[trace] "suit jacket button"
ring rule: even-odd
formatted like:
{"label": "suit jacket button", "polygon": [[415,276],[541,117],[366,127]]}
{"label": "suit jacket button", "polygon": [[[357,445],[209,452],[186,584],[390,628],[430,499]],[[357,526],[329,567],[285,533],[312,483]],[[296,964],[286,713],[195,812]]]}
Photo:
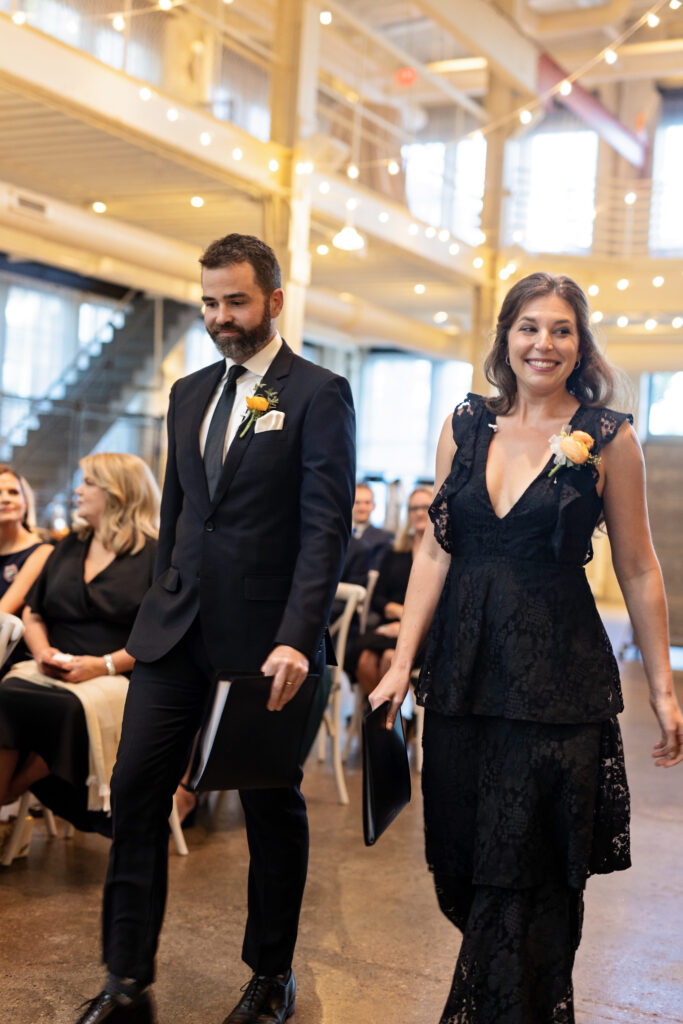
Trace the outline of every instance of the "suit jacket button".
{"label": "suit jacket button", "polygon": [[213,521],[212,520],[208,520],[205,524],[205,531],[208,532],[213,532],[215,529],[215,525]]}

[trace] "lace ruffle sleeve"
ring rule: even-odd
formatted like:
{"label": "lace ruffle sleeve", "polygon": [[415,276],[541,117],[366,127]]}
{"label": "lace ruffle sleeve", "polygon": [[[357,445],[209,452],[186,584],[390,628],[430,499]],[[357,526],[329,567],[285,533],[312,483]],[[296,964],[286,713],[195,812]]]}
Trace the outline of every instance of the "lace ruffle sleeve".
{"label": "lace ruffle sleeve", "polygon": [[453,549],[449,503],[450,497],[460,489],[470,476],[478,425],[485,408],[483,397],[473,394],[468,394],[465,400],[456,406],[452,418],[452,434],[457,447],[450,471],[430,507],[429,514],[434,526],[435,537],[443,549],[450,554]]}

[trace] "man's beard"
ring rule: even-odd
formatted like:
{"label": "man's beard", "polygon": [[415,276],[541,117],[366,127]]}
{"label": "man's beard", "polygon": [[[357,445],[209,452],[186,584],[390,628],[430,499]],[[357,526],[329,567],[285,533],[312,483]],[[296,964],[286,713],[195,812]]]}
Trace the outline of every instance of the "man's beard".
{"label": "man's beard", "polygon": [[207,330],[221,355],[237,363],[242,363],[259,351],[269,340],[271,333],[271,320],[269,304],[265,301],[261,321],[256,327],[247,330],[236,324],[232,324],[230,329],[236,333],[231,337],[220,336],[220,329],[227,325]]}

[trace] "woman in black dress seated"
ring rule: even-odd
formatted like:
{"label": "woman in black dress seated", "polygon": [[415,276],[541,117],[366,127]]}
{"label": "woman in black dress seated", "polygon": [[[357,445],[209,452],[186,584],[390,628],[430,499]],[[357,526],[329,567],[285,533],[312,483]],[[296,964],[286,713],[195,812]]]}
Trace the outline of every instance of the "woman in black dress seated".
{"label": "woman in black dress seated", "polygon": [[359,654],[355,670],[356,679],[366,694],[370,694],[390,666],[396,644],[405,596],[414,556],[418,549],[428,522],[428,513],[431,501],[431,493],[426,489],[418,488],[409,496],[407,521],[393,548],[386,552],[379,566],[379,572],[371,602],[371,609],[380,616],[380,623],[374,629],[359,636],[354,645]]}
{"label": "woman in black dress seated", "polygon": [[424,541],[414,563],[392,667],[370,698],[373,707],[391,700],[390,719],[406,694],[414,655],[427,636],[417,699],[425,705],[423,785],[427,856],[441,909],[464,935],[442,1024],[572,1024],[574,1018],[571,974],[581,932],[583,891],[588,876],[629,867],[629,800],[617,714],[623,708],[617,665],[585,577],[593,530],[604,514],[616,572],[641,650],[660,737],[653,749],[656,766],[671,767],[683,761],[683,717],[674,693],[669,657],[665,595],[648,528],[642,454],[629,417],[606,407],[613,395],[615,375],[598,351],[591,333],[587,298],[571,279],[537,272],[516,283],[503,302],[485,372],[498,393],[493,399],[470,394],[444,426],[437,453],[436,492]]}
{"label": "woman in black dress seated", "polygon": [[119,736],[122,710],[133,660],[124,648],[140,603],[153,578],[160,494],[148,466],[133,454],[98,453],[82,460],[83,481],[77,489],[79,526],[57,545],[27,597],[24,615],[26,641],[34,659],[15,666],[0,684],[0,803],[11,803],[29,788],[48,806],[84,830],[101,827],[97,820],[109,811],[109,782]]}
{"label": "woman in black dress seated", "polygon": [[[43,542],[30,525],[33,519],[32,495],[25,480],[8,465],[0,465],[0,612],[21,616],[26,595],[52,551],[52,545]],[[27,656],[26,648],[20,643],[5,664],[10,664]]]}

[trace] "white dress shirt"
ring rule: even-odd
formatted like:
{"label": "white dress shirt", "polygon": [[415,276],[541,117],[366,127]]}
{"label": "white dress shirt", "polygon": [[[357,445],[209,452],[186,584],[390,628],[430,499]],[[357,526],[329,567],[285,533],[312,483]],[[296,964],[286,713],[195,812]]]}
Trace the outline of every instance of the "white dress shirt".
{"label": "white dress shirt", "polygon": [[[272,339],[258,352],[243,364],[246,371],[236,380],[236,394],[227,429],[223,454],[223,459],[237,432],[239,426],[247,413],[246,398],[254,393],[282,345],[282,340],[277,330]],[[229,369],[235,363],[226,357],[226,367],[203,417],[200,429],[200,450],[203,457],[209,426],[220,395],[226,382]]]}

